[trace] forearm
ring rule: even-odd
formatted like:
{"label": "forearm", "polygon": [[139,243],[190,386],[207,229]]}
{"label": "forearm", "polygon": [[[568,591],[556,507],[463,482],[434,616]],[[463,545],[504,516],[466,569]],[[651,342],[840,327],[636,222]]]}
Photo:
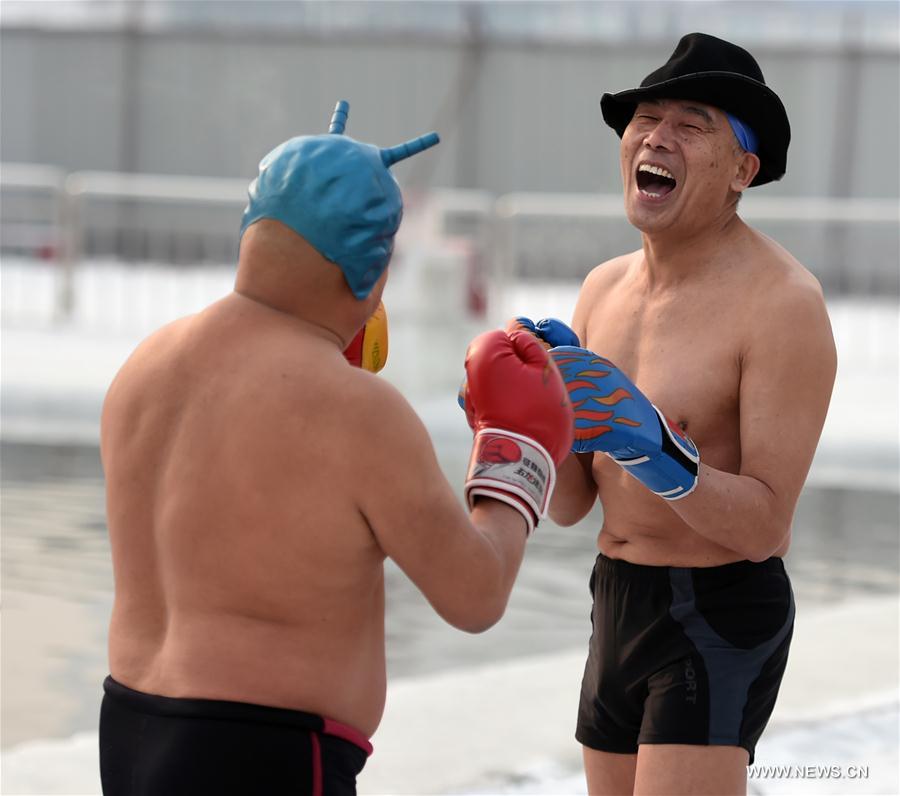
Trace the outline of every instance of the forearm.
{"label": "forearm", "polygon": [[465,571],[461,573],[457,595],[461,602],[459,616],[453,624],[469,632],[482,632],[496,623],[503,615],[524,555],[526,540],[526,524],[521,513],[505,503],[489,498],[480,498],[468,517],[478,533],[474,541],[479,549],[468,556]]}
{"label": "forearm", "polygon": [[790,532],[790,513],[783,510],[770,488],[763,482],[750,476],[727,473],[710,467],[701,463],[697,487],[686,497],[669,503],[673,510],[699,534],[722,546],[735,551],[750,560],[764,560],[774,553]]}
{"label": "forearm", "polygon": [[571,526],[584,518],[594,505],[597,497],[596,486],[590,474],[590,466],[593,454],[573,454],[567,457],[557,471],[556,485],[549,506],[549,516],[561,526]]}

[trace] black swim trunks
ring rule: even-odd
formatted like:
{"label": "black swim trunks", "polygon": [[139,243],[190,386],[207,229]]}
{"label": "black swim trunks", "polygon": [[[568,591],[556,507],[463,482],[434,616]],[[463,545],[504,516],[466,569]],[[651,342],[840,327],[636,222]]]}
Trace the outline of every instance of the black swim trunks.
{"label": "black swim trunks", "polygon": [[746,561],[710,568],[641,566],[599,555],[591,577],[593,631],[582,684],[576,738],[586,747],[613,753],[636,753],[640,744],[730,745],[746,748],[753,763],[754,748],[772,712],[787,661],[795,610],[791,586],[780,557],[757,563]]}
{"label": "black swim trunks", "polygon": [[100,764],[103,796],[218,796],[255,794],[305,796],[342,796],[356,793],[356,779],[372,749],[367,739],[353,728],[309,713],[237,702],[162,697],[131,690],[108,676],[103,685],[105,693],[100,716]]}

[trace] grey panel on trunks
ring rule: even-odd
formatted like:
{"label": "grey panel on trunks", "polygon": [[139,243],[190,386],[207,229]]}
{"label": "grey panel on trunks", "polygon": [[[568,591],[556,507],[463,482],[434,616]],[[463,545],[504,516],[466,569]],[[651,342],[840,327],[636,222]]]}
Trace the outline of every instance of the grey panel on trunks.
{"label": "grey panel on trunks", "polygon": [[693,642],[704,662],[709,680],[709,741],[715,743],[739,743],[740,729],[749,687],[759,675],[764,663],[780,645],[791,629],[795,612],[793,597],[787,618],[781,629],[769,640],[749,650],[735,647],[716,633],[696,607],[691,569],[672,567],[669,574],[673,597],[670,612],[671,616],[680,623],[689,639]]}

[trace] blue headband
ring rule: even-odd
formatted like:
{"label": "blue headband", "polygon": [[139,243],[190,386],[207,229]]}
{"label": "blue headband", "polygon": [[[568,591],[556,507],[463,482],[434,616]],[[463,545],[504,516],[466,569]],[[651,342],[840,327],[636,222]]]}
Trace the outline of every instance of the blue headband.
{"label": "blue headband", "polygon": [[739,119],[727,112],[725,112],[728,121],[739,143],[744,150],[757,155],[758,149],[758,140],[756,135],[753,130]]}
{"label": "blue headband", "polygon": [[259,174],[249,187],[249,203],[244,212],[240,234],[256,221],[266,218],[282,222],[306,240],[327,259],[340,267],[351,290],[358,300],[366,297],[387,266],[393,251],[394,238],[402,217],[402,198],[399,187],[389,168],[393,164],[437,144],[440,138],[434,132],[388,149],[362,143],[343,135],[349,109],[348,102],[339,101],[335,109],[327,135],[293,137],[268,153],[259,164]]}

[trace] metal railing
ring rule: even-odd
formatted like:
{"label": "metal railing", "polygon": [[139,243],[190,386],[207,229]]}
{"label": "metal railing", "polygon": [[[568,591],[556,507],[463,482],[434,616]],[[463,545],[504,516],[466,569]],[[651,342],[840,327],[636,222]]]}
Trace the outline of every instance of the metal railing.
{"label": "metal railing", "polygon": [[[900,200],[859,198],[790,198],[756,197],[751,194],[742,198],[738,213],[756,228],[777,241],[819,278],[827,294],[900,296]],[[640,246],[640,235],[626,220],[621,196],[514,193],[499,197],[494,206],[495,227],[493,260],[500,287],[516,280],[540,281],[555,278],[583,279],[595,265]]]}
{"label": "metal railing", "polygon": [[[71,318],[77,300],[75,274],[84,262],[111,261],[148,267],[164,265],[232,264],[237,260],[239,214],[246,201],[247,180],[82,171],[68,174],[52,167],[27,164],[0,164],[0,254],[54,264],[56,318]],[[409,197],[407,214],[398,241],[398,253],[444,246],[466,247],[464,280],[469,284],[471,313],[483,312],[486,294],[494,296],[518,282],[580,281],[597,263],[640,246],[640,237],[624,217],[621,195],[597,195],[514,193],[495,197],[485,192],[436,189],[426,194]],[[783,245],[820,279],[828,294],[900,296],[900,201],[893,199],[771,198],[748,195],[740,205],[741,216]],[[15,313],[15,306],[4,300],[5,311]]]}

